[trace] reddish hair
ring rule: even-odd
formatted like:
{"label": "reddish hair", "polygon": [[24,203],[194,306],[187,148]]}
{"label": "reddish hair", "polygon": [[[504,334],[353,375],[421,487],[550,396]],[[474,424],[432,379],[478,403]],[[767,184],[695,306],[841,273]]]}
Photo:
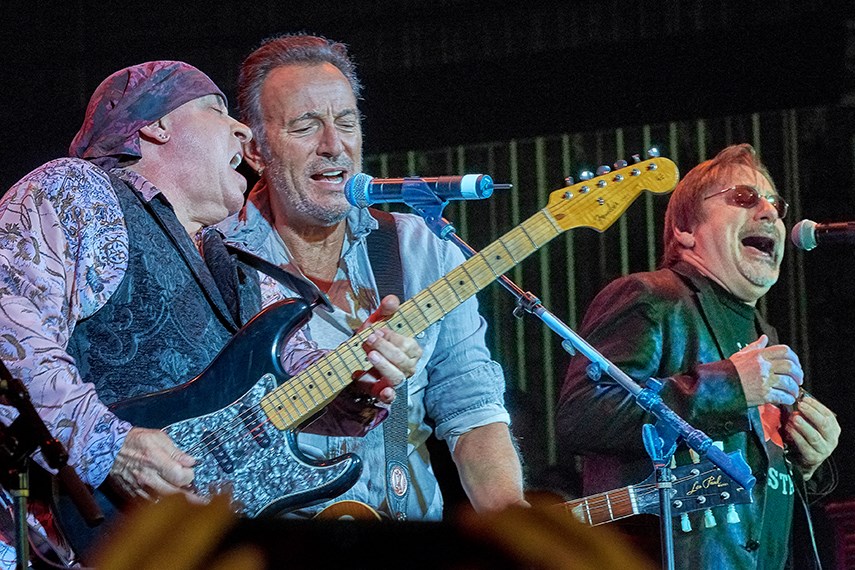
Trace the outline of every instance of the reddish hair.
{"label": "reddish hair", "polygon": [[736,169],[744,166],[757,171],[768,180],[777,193],[774,183],[767,169],[760,161],[754,148],[748,144],[739,144],[726,147],[713,158],[701,163],[688,172],[677,185],[670,198],[665,215],[663,267],[670,267],[681,259],[682,246],[676,241],[675,230],[690,231],[702,220],[702,202],[709,193],[721,189],[729,183],[728,179]]}

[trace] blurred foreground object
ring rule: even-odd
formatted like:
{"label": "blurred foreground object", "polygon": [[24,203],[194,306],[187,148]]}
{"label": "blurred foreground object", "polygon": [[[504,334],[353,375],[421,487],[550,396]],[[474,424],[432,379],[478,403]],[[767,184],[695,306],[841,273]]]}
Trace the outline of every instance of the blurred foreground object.
{"label": "blurred foreground object", "polygon": [[532,508],[513,508],[481,516],[467,508],[443,523],[382,521],[302,520],[265,518],[239,519],[229,509],[227,499],[219,495],[206,505],[190,505],[182,495],[165,497],[158,504],[147,504],[130,514],[98,551],[94,566],[100,570],[152,570],[166,568],[173,570],[236,570],[284,567],[302,569],[329,567],[361,568],[376,564],[374,556],[366,555],[366,549],[381,546],[385,559],[417,558],[421,567],[440,569],[502,570],[571,568],[575,570],[653,570],[654,566],[624,543],[624,539],[610,529],[586,527],[565,513],[537,500]]}
{"label": "blurred foreground object", "polygon": [[532,508],[516,507],[497,512],[479,515],[469,510],[461,512],[458,518],[461,529],[465,534],[489,541],[513,559],[517,568],[592,570],[614,569],[627,570],[652,570],[656,567],[653,563],[629,546],[620,534],[607,527],[590,528],[578,522],[564,511],[554,507],[555,499],[544,496],[526,496],[532,503]]}
{"label": "blurred foreground object", "polygon": [[247,544],[237,545],[225,551],[221,549],[222,539],[239,520],[231,511],[229,498],[224,495],[214,497],[207,505],[191,505],[184,496],[175,494],[165,497],[158,502],[143,505],[124,519],[113,535],[113,539],[106,542],[97,550],[94,566],[100,570],[160,570],[167,567],[173,570],[194,570],[203,568],[213,570],[249,570],[265,567],[265,558],[263,552],[255,546]]}

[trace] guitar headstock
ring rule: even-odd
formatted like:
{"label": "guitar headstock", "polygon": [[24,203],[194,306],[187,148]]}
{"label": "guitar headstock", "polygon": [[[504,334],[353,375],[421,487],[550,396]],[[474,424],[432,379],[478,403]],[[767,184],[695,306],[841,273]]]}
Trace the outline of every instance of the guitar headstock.
{"label": "guitar headstock", "polygon": [[679,173],[675,164],[667,158],[655,156],[646,160],[622,167],[579,182],[551,193],[546,208],[563,231],[578,227],[590,227],[599,231],[604,231],[622,215],[633,201],[645,190],[658,194],[670,192],[676,185],[679,179]]}
{"label": "guitar headstock", "polygon": [[[672,468],[671,510],[673,517],[694,511],[711,509],[722,506],[752,503],[751,490],[743,487],[706,459],[697,463]],[[660,511],[654,473],[641,485],[635,486],[640,495],[639,512],[659,515]]]}
{"label": "guitar headstock", "polygon": [[676,478],[673,485],[671,504],[673,514],[680,514],[702,509],[707,509],[734,504],[746,504],[752,502],[751,492],[737,483],[726,474],[707,460],[696,464],[686,465],[675,469],[671,472]]}

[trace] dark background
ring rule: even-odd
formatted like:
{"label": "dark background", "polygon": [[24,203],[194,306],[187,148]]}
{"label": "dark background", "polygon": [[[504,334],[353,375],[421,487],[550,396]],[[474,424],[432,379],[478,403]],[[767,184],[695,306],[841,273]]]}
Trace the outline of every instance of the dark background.
{"label": "dark background", "polygon": [[[700,120],[726,126],[705,136],[707,157],[729,142],[750,142],[750,127],[732,129],[730,118],[795,110],[801,128],[793,141],[773,126],[763,133],[772,143],[760,150],[786,198],[795,190],[785,187],[787,155],[800,156],[798,217],[826,221],[855,219],[855,3],[673,0],[547,2],[530,3],[489,0],[312,1],[115,3],[78,1],[13,1],[0,4],[0,106],[5,136],[0,137],[0,188],[4,189],[45,161],[63,155],[82,119],[89,95],[102,79],[119,68],[152,59],[182,59],[207,72],[235,104],[236,71],[242,59],[267,35],[304,30],[348,43],[365,84],[363,108],[366,156],[502,141],[522,141],[566,133],[597,133],[620,127],[630,131],[643,125]],[[844,431],[836,457],[841,482],[829,500],[839,501],[855,496],[855,482],[850,465],[855,427],[855,336],[853,332],[855,257],[849,247],[826,247],[798,257],[789,252],[787,276],[798,285],[786,291],[781,283],[769,296],[766,307],[770,319],[804,357],[812,391],[837,412]],[[547,481],[546,430],[540,420],[554,395],[536,383],[512,390],[529,480],[538,485]],[[591,255],[597,271],[578,271],[580,312],[600,287],[620,273],[600,240]],[[503,335],[502,323],[492,322],[496,357],[512,372],[514,339]],[[704,156],[683,152],[679,168],[685,172]],[[536,346],[529,346],[526,366],[543,366]],[[526,262],[526,283],[538,283],[538,266]],[[566,358],[558,353],[554,361],[559,383]],[[537,209],[534,201],[523,205],[525,217]],[[472,244],[481,247],[492,241],[486,235]],[[540,335],[538,323],[526,329]]]}

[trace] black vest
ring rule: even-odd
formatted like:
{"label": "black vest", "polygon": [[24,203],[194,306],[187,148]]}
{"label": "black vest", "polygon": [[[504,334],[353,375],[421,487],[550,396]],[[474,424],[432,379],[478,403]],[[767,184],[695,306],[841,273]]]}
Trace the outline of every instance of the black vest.
{"label": "black vest", "polygon": [[[241,324],[239,314],[254,314],[260,307],[260,296],[254,272],[246,273],[240,270],[241,291],[247,291],[249,300],[239,309],[227,305],[203,259],[163,196],[159,194],[148,203],[125,182],[111,176],[124,216],[129,242],[128,270],[118,288],[103,307],[91,316],[78,322],[66,350],[74,358],[83,380],[94,384],[100,399],[106,404],[179,385],[198,375],[212,360]],[[223,273],[236,276],[233,266]]]}

